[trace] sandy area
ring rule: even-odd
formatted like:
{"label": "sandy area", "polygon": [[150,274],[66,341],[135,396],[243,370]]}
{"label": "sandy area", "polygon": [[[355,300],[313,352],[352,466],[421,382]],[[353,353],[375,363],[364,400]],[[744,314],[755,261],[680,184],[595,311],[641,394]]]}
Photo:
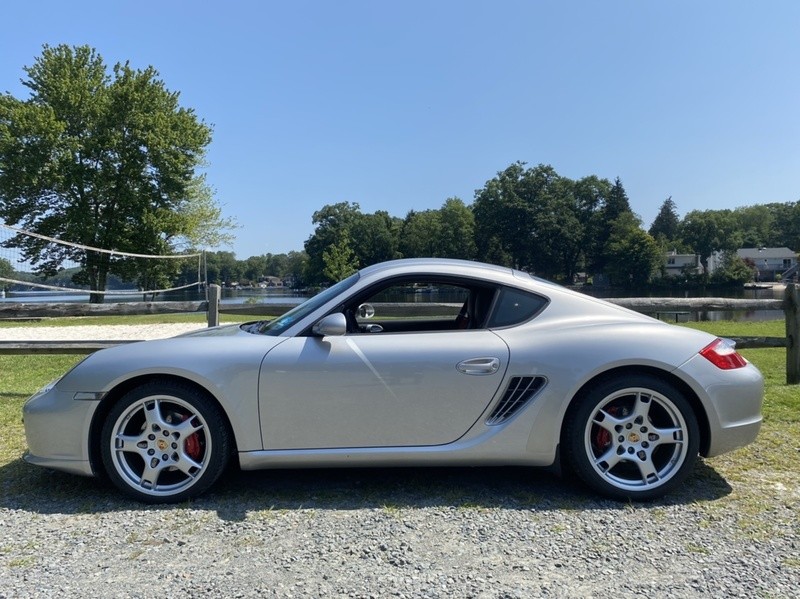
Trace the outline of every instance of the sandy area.
{"label": "sandy area", "polygon": [[206,325],[199,323],[174,323],[170,324],[142,325],[87,325],[52,327],[28,327],[0,328],[0,341],[21,341],[40,340],[44,341],[81,340],[140,340],[164,338],[171,337],[189,331],[205,328]]}

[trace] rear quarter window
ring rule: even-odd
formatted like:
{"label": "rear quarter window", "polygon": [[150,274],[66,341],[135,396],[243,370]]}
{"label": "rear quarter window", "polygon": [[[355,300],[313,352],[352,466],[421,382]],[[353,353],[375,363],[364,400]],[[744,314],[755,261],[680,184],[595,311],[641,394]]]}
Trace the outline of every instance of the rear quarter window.
{"label": "rear quarter window", "polygon": [[492,314],[488,323],[488,328],[496,328],[512,326],[529,320],[544,308],[548,301],[546,298],[522,290],[505,287],[501,291]]}

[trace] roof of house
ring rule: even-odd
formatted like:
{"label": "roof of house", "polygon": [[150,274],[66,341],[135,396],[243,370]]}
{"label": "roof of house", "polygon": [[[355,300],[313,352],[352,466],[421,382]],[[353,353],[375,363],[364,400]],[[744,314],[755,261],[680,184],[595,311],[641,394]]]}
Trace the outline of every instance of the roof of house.
{"label": "roof of house", "polygon": [[749,248],[737,250],[737,254],[740,258],[761,259],[778,259],[795,258],[797,253],[786,247],[782,247],[780,248]]}

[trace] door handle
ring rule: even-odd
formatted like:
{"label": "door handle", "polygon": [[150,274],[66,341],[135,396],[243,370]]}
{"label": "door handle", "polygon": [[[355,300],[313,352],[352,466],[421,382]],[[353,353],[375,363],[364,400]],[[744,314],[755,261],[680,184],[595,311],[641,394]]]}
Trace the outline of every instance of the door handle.
{"label": "door handle", "polygon": [[499,369],[500,365],[500,361],[498,358],[488,357],[482,358],[475,358],[462,361],[456,365],[456,369],[462,373],[472,375],[488,375],[496,373]]}

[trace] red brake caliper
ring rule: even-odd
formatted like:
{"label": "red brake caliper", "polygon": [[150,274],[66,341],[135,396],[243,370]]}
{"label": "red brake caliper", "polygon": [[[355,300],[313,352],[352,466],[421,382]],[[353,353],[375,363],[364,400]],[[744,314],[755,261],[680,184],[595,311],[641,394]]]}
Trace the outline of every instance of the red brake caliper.
{"label": "red brake caliper", "polygon": [[[199,435],[196,431],[186,438],[184,445],[185,453],[194,460],[200,459],[202,451]],[[187,415],[182,418],[183,422],[191,417]]]}
{"label": "red brake caliper", "polygon": [[[604,428],[597,426],[598,429],[595,435],[594,441],[597,449],[603,451],[611,444],[611,434]],[[610,415],[616,416],[619,411],[619,407],[613,406],[606,410]]]}

